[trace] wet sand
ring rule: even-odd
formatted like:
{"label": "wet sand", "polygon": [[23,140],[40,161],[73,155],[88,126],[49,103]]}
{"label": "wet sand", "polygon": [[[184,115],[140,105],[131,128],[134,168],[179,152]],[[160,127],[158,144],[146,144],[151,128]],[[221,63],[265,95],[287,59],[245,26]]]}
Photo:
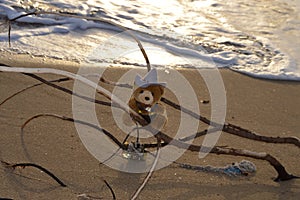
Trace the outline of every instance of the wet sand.
{"label": "wet sand", "polygon": [[[72,117],[72,96],[43,84],[28,90],[12,98],[0,107],[0,158],[5,161],[11,163],[33,162],[47,168],[63,181],[68,186],[64,188],[38,170],[31,168],[8,170],[1,166],[0,175],[1,179],[0,190],[0,198],[25,199],[78,199],[77,195],[84,194],[105,199],[112,199],[111,194],[103,181],[107,181],[116,193],[117,199],[128,199],[139,186],[146,174],[133,174],[121,172],[103,165],[86,150],[79,137],[73,123],[49,117],[43,117],[34,120],[26,126],[23,135],[20,131],[22,124],[31,117],[40,113],[50,113]],[[192,171],[180,168],[174,164],[154,172],[150,180],[140,195],[139,199],[241,199],[298,199],[300,195],[300,180],[293,180],[279,183],[272,180],[276,177],[276,172],[267,162],[243,157],[216,155],[209,155],[202,159],[198,158],[198,152],[187,151],[177,161],[197,165],[209,165],[222,167],[233,162],[238,162],[244,159],[251,161],[256,165],[257,171],[254,176],[246,177],[229,177],[218,174]],[[220,69],[224,83],[227,97],[226,121],[263,135],[274,136],[295,136],[300,138],[300,83],[294,82],[264,80],[252,78],[226,69]],[[279,159],[289,172],[295,175],[300,175],[299,160],[299,150],[296,146],[284,144],[269,144],[222,133],[217,145],[224,145],[236,148],[243,148],[258,152],[267,152]],[[79,64],[41,58],[32,58],[28,56],[19,56],[1,53],[0,62],[14,66],[31,67],[50,67],[70,71],[76,73]],[[19,90],[40,82],[22,74],[12,73],[0,73],[0,102]],[[197,95],[202,116],[210,116],[211,103],[202,105],[201,100],[211,100],[204,82],[194,70],[179,70],[190,82]],[[119,133],[111,115],[110,107],[96,105],[97,114],[102,125],[119,138],[123,138],[125,134]],[[164,130],[170,136],[177,126],[179,113],[166,105],[169,120]],[[120,68],[108,68],[105,73],[106,78],[116,82],[128,69]],[[61,86],[72,90],[74,81],[57,83]],[[48,80],[60,78],[59,75],[39,75]],[[165,97],[175,100],[171,92],[167,91]],[[101,83],[106,88],[112,92],[113,86]],[[193,142],[200,145],[203,138],[199,138]],[[205,124],[200,124],[199,131],[206,128]],[[108,101],[103,97],[97,94],[97,99]]]}

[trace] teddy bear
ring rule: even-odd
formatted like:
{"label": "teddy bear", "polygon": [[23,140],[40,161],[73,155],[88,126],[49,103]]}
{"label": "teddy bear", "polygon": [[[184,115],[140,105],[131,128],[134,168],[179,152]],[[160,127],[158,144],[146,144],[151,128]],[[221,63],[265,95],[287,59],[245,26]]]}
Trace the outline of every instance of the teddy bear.
{"label": "teddy bear", "polygon": [[[167,83],[159,83],[157,80],[157,73],[156,69],[153,69],[148,72],[144,78],[139,75],[136,76],[134,84],[134,90],[128,102],[128,106],[134,111],[141,116],[145,120],[141,120],[131,113],[129,117],[129,115],[125,115],[126,118],[124,120],[125,124],[131,126],[136,129],[137,133],[137,137],[136,141],[131,143],[125,142],[126,150],[123,151],[123,157],[128,159],[135,160],[144,160],[144,148],[143,144],[140,144],[139,139],[140,129],[150,131],[152,135],[161,130],[164,126],[167,121],[167,117],[165,107],[159,102],[164,92]],[[132,123],[128,123],[129,120]]]}
{"label": "teddy bear", "polygon": [[136,76],[134,84],[134,90],[129,100],[128,105],[131,109],[141,116],[144,120],[142,121],[137,119],[132,113],[130,114],[131,120],[135,125],[139,125],[145,128],[150,127],[155,130],[161,130],[164,126],[167,120],[167,117],[165,108],[160,102],[161,97],[164,93],[164,90],[166,86],[166,83],[161,83],[157,81],[157,73],[156,69],[152,69],[143,78],[139,75]]}

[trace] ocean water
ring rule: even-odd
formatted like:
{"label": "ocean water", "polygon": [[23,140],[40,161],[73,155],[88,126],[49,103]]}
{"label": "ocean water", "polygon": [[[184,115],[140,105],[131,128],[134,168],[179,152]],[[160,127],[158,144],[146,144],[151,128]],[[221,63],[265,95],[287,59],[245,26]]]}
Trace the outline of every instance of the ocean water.
{"label": "ocean water", "polygon": [[300,81],[300,0],[233,0],[229,1],[213,0],[167,0],[163,1],[153,0],[112,1],[102,0],[75,1],[71,0],[0,0],[0,17],[2,25],[0,27],[0,53],[5,51],[28,54],[34,57],[47,57],[64,60],[108,66],[116,65],[125,67],[140,66],[145,67],[145,61],[135,41],[125,32],[117,26],[102,21],[96,21],[52,14],[33,15],[22,18],[12,23],[11,46],[9,46],[7,34],[8,26],[5,22],[7,18],[11,19],[22,14],[37,10],[63,13],[106,20],[127,27],[141,41],[153,66],[165,68],[183,67],[188,68],[225,67],[256,77],[269,79],[292,80]]}

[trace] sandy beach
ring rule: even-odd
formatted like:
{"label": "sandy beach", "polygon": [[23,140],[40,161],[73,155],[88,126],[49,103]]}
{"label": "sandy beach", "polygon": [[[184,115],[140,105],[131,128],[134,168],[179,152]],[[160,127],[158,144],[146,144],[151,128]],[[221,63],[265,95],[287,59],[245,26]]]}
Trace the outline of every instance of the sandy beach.
{"label": "sandy beach", "polygon": [[[29,123],[22,134],[20,130],[23,123],[32,116],[42,113],[49,113],[72,117],[72,96],[44,84],[28,90],[14,97],[0,106],[0,159],[10,163],[19,163],[32,162],[40,165],[51,171],[65,183],[68,187],[61,187],[54,181],[39,170],[30,168],[18,168],[13,171],[8,170],[2,165],[0,169],[0,198],[21,199],[78,199],[78,195],[85,194],[95,198],[112,199],[111,193],[102,180],[107,181],[116,193],[117,199],[129,199],[142,182],[146,174],[133,174],[121,172],[100,164],[86,149],[80,139],[73,123],[49,117],[38,118]],[[300,198],[300,180],[296,179],[283,182],[273,182],[277,172],[265,161],[242,157],[219,155],[210,154],[201,160],[198,156],[198,152],[186,151],[177,162],[199,165],[223,166],[246,159],[256,164],[257,170],[255,176],[245,177],[229,177],[220,174],[200,172],[184,169],[174,165],[155,171],[148,183],[140,194],[139,199],[188,199],[214,200],[237,199],[242,200],[259,199],[292,200]],[[263,80],[250,77],[225,69],[220,69],[226,90],[227,104],[226,122],[228,122],[266,136],[295,136],[300,138],[300,82]],[[300,148],[289,144],[272,144],[260,142],[222,133],[217,145],[238,148],[242,148],[258,152],[265,152],[269,153],[278,159],[290,173],[300,176],[299,159]],[[1,52],[0,62],[11,66],[34,67],[47,67],[65,70],[76,73],[80,64],[41,58],[8,54]],[[0,73],[0,103],[15,92],[40,82],[32,78],[18,73]],[[210,96],[204,83],[193,70],[179,70],[190,82],[198,97],[201,113],[204,117],[210,115],[210,104],[201,104],[200,100],[210,100]],[[110,114],[110,107],[97,105],[97,113],[101,121],[112,134],[118,130]],[[105,73],[105,77],[112,81],[116,81],[129,69],[123,68],[108,68]],[[169,119],[164,132],[171,134],[176,125],[176,119],[178,115],[174,109],[167,107]],[[65,81],[57,84],[72,91],[74,81]],[[47,80],[60,79],[61,75],[39,75]],[[101,83],[108,90],[113,91],[113,86]],[[172,99],[172,95],[167,91],[164,97]],[[97,94],[97,99],[108,101],[103,97]],[[201,145],[201,137],[193,142]],[[199,130],[205,129],[205,125],[200,125]]]}

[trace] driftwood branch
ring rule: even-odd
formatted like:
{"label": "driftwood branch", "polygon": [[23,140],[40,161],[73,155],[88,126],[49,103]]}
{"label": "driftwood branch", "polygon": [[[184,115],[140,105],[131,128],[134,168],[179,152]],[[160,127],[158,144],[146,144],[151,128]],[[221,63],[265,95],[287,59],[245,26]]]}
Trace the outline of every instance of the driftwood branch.
{"label": "driftwood branch", "polygon": [[[16,92],[10,96],[6,98],[6,99],[1,102],[0,101],[0,106],[1,106],[6,102],[19,94],[29,89],[42,85],[44,82],[40,80],[42,82],[40,83],[36,83],[38,84],[31,85]],[[46,82],[52,83],[66,81],[71,79],[68,78],[59,78],[61,79],[57,79],[48,81]],[[31,75],[33,74],[28,74]]]}
{"label": "driftwood branch", "polygon": [[53,179],[59,184],[63,187],[67,187],[61,180],[48,170],[45,168],[41,166],[34,163],[23,163],[11,164],[4,161],[1,161],[2,164],[7,168],[15,169],[15,168],[19,167],[23,168],[27,167],[31,167],[36,168],[42,171],[52,178]]}
{"label": "driftwood branch", "polygon": [[229,148],[225,148],[215,147],[214,149],[213,147],[212,153],[221,154],[231,155],[238,156],[244,156],[262,160],[268,161],[274,168],[278,174],[277,179],[276,177],[275,181],[283,181],[292,179],[296,178],[300,178],[298,177],[288,173],[285,168],[276,158],[269,154],[262,152],[264,153],[257,153],[252,151],[240,149]]}
{"label": "driftwood branch", "polygon": [[160,150],[161,152],[160,147],[161,140],[158,136],[157,139],[157,150],[156,154],[155,159],[151,167],[151,168],[148,173],[144,179],[142,183],[132,196],[131,199],[132,200],[138,199],[137,198],[151,177],[155,169],[155,168],[157,165],[160,155]]}
{"label": "driftwood branch", "polygon": [[[218,128],[222,126],[222,131],[226,132],[233,135],[258,141],[270,143],[279,143],[292,144],[300,148],[300,142],[299,138],[295,137],[277,137],[263,136],[246,129],[240,127],[232,124],[227,123],[223,125],[214,122],[194,112],[175,103],[165,98],[162,98],[161,101],[168,105],[189,115],[194,118],[203,122],[208,125],[215,127],[215,129],[213,129],[209,132],[213,132],[220,129]],[[197,137],[199,137],[208,133],[208,129],[204,131],[200,132],[190,136],[180,139],[183,141],[187,141]]]}
{"label": "driftwood branch", "polygon": [[116,196],[115,193],[112,188],[106,180],[103,180],[105,184],[109,189],[112,195],[113,200],[116,200]]}
{"label": "driftwood branch", "polygon": [[[264,153],[259,153],[247,150],[237,149],[231,148],[217,147],[217,146],[212,148],[212,149],[208,148],[209,152],[214,154],[221,155],[219,154],[238,156],[243,156],[252,158],[262,160],[268,161],[274,168],[276,171],[278,175],[275,181],[282,181],[289,180],[294,178],[298,178],[298,177],[288,173],[285,168],[276,158],[269,154],[262,152]],[[201,150],[207,148],[200,145],[190,145],[181,141],[174,139],[171,137],[167,135],[162,132],[158,132],[155,136],[155,137],[159,137],[167,143],[175,146],[179,148],[186,149],[192,151],[200,152]]]}
{"label": "driftwood branch", "polygon": [[42,114],[38,114],[34,116],[33,116],[24,122],[21,127],[21,133],[23,136],[24,130],[24,129],[28,123],[29,123],[34,119],[42,117],[50,117],[57,118],[63,120],[72,122],[77,123],[88,126],[97,130],[103,133],[112,140],[115,144],[119,146],[119,148],[124,149],[125,149],[125,147],[123,143],[119,142],[119,140],[113,136],[110,132],[98,126],[88,122],[80,120],[76,120],[72,118],[58,115],[49,113],[44,113]]}
{"label": "driftwood branch", "polygon": [[111,81],[102,76],[101,78],[100,76],[100,81],[107,84],[114,86],[122,87],[126,88],[131,89],[134,87],[129,84],[125,83],[120,83]]}

